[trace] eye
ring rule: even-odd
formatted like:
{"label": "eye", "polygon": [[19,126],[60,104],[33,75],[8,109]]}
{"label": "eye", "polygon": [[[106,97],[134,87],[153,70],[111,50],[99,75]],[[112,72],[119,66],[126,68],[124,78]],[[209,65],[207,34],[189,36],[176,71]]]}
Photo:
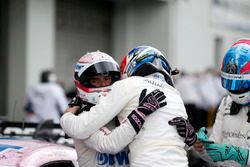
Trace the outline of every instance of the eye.
{"label": "eye", "polygon": [[92,84],[96,84],[98,82],[97,79],[93,78],[88,81]]}
{"label": "eye", "polygon": [[105,76],[104,79],[106,81],[111,80],[111,76]]}

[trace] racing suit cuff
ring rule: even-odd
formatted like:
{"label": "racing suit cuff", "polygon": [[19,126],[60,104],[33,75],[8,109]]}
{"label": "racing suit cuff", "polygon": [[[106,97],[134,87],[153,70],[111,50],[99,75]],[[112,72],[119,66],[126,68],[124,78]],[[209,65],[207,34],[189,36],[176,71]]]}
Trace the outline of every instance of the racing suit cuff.
{"label": "racing suit cuff", "polygon": [[143,125],[145,121],[145,116],[140,113],[139,111],[135,110],[134,110],[127,116],[129,117],[127,117],[129,121],[133,127],[137,134],[138,134]]}

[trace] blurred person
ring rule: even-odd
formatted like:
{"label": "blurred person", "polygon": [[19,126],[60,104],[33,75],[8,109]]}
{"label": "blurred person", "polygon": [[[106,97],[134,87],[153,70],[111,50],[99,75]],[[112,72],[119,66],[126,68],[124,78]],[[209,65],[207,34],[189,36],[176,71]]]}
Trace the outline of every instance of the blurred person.
{"label": "blurred person", "polygon": [[187,74],[180,77],[176,80],[176,87],[180,92],[186,108],[190,122],[194,127],[197,132],[201,127],[209,127],[213,124],[216,111],[221,100],[226,93],[226,92],[220,85],[220,79],[218,74],[216,70],[212,68],[208,68],[204,73],[198,74]]}
{"label": "blurred person", "polygon": [[[130,120],[131,122],[132,118],[127,121],[125,120],[120,126],[116,117],[103,127],[88,138],[84,139],[75,138],[73,134],[69,135],[72,136],[74,141],[75,148],[77,152],[79,165],[83,167],[104,166],[118,166],[125,167],[129,166],[128,151],[127,144],[132,141],[137,132],[142,126],[140,127],[136,124],[131,125]],[[65,112],[76,111],[78,112],[74,114],[81,116],[86,113],[92,107],[97,104],[101,96],[106,96],[112,88],[111,85],[116,81],[120,80],[120,70],[119,66],[112,57],[105,53],[98,51],[94,52],[91,52],[84,55],[80,58],[76,64],[75,69],[75,73],[74,77],[75,81],[75,85],[77,90],[77,95],[72,101],[69,105],[69,107]],[[87,146],[89,145],[91,146],[95,145],[94,141],[100,137],[97,136],[108,136],[108,141],[112,144],[110,149],[105,152],[101,153]],[[159,102],[153,100],[153,95],[155,95],[151,93],[145,97],[142,95],[143,100],[141,99],[143,105],[154,105]],[[140,117],[138,114],[144,114],[140,112],[140,111],[149,113],[158,108],[157,106],[153,109],[147,109],[147,107],[140,106],[131,112]],[[64,131],[70,131],[71,126],[63,126]],[[144,117],[140,118],[142,125],[143,123]],[[116,151],[118,149],[111,149],[117,146],[120,152]],[[158,101],[164,100],[164,96],[161,97]],[[101,115],[97,113],[97,117],[101,117]],[[109,114],[109,110],[104,117]],[[160,93],[158,90],[154,93]],[[150,97],[150,102],[147,101]],[[157,95],[161,96],[163,93]],[[159,104],[159,108],[160,106],[163,104]],[[114,129],[111,133],[111,129]],[[98,119],[94,121],[98,121]],[[114,127],[119,126],[116,128]],[[115,153],[117,154],[110,154]]]}
{"label": "blurred person", "polygon": [[[226,95],[226,91],[221,86],[221,81],[219,74],[216,69],[211,68],[207,68],[203,74],[201,74],[199,87],[199,91],[201,92],[204,104],[203,104],[207,111],[210,108],[216,108],[219,104],[223,97],[224,96]],[[210,91],[207,91],[208,90]]]}
{"label": "blurred person", "polygon": [[208,138],[205,128],[203,128],[199,131],[198,136],[199,140],[194,145],[194,149],[198,152],[203,159],[208,161],[211,166],[250,166],[249,150],[250,142],[249,138],[250,120],[250,111],[249,113],[250,100],[250,39],[240,39],[233,44],[224,56],[221,69],[221,83],[224,89],[226,90],[228,95],[223,98],[220,104],[211,133]]}
{"label": "blurred person", "polygon": [[63,113],[67,107],[68,102],[63,88],[56,82],[57,80],[56,74],[51,70],[45,70],[41,72],[40,79],[40,83],[37,85],[31,87],[27,90],[26,97],[25,107],[26,117],[26,122],[30,122],[39,123],[48,120],[53,120],[54,123],[59,123],[60,117]]}
{"label": "blurred person", "polygon": [[[209,68],[205,70],[206,71],[199,76],[201,76],[199,82],[198,88],[201,95],[202,103],[202,107],[203,111],[205,114],[205,118],[206,124],[204,126],[211,128],[215,120],[215,115],[221,100],[226,95],[226,91],[221,86],[221,81],[219,74],[216,69],[210,68]],[[202,126],[200,127],[199,128],[203,127]]]}
{"label": "blurred person", "polygon": [[202,108],[203,102],[201,94],[198,88],[199,84],[199,80],[200,78],[199,74],[185,74],[176,79],[175,85],[178,90],[180,93],[183,100],[190,123],[194,126],[196,132],[197,131],[201,128],[201,127],[206,126],[206,122],[207,116],[206,118],[206,113]]}
{"label": "blurred person", "polygon": [[[106,97],[101,96],[99,103],[90,109],[90,112],[86,112],[78,116],[73,115],[76,111],[66,112],[61,118],[61,122],[62,127],[70,127],[66,133],[77,138],[86,139],[92,134],[112,119],[117,115],[120,122],[127,117],[130,122],[133,122],[130,112],[138,106],[138,100],[143,89],[152,90],[157,89],[162,90],[166,96],[167,105],[159,109],[155,112],[148,116],[142,128],[134,139],[129,145],[129,156],[130,166],[156,166],[171,166],[188,167],[188,162],[186,152],[184,148],[185,144],[182,137],[177,132],[176,128],[168,124],[168,121],[176,117],[182,117],[187,120],[187,116],[183,102],[177,89],[175,89],[172,77],[177,72],[172,70],[163,54],[158,50],[149,46],[138,46],[125,55],[121,64],[122,75],[125,79],[116,82],[112,85],[112,89]],[[100,138],[101,139],[95,141],[100,143],[92,146],[104,148],[109,143]],[[113,147],[118,146],[118,145],[113,145]]]}

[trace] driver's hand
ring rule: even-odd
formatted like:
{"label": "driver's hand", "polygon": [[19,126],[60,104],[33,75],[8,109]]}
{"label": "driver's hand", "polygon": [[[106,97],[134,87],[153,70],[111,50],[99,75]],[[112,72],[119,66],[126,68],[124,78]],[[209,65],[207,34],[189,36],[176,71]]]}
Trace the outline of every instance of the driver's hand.
{"label": "driver's hand", "polygon": [[64,113],[71,112],[73,114],[75,114],[79,109],[80,111],[80,107],[78,106],[74,106],[67,108]]}
{"label": "driver's hand", "polygon": [[199,140],[197,140],[193,146],[194,150],[196,150],[198,152],[202,152],[204,149],[203,143]]}

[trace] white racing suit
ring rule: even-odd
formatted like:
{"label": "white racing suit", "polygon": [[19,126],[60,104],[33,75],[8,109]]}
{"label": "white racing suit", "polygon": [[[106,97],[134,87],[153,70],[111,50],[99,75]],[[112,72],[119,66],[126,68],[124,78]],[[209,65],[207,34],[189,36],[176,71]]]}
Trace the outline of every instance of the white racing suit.
{"label": "white racing suit", "polygon": [[[121,144],[132,141],[129,145],[130,154],[129,155],[130,167],[137,167],[139,166],[144,167],[188,167],[188,162],[185,147],[184,139],[179,136],[175,127],[168,124],[168,121],[178,116],[187,119],[187,116],[184,105],[179,93],[176,89],[159,79],[155,79],[151,77],[139,77],[135,76],[116,82],[112,85],[112,89],[106,97],[101,97],[99,103],[95,106],[91,108],[89,112],[76,116],[71,113],[65,113],[61,118],[61,125],[68,135],[77,138],[85,139],[95,132],[101,127],[103,126],[117,115],[120,121],[124,120],[132,110],[138,106],[139,98],[141,91],[146,88],[148,93],[156,89],[163,91],[166,96],[167,105],[159,109],[155,112],[147,117],[143,127],[137,136],[133,139],[133,135],[130,133],[122,133],[109,137],[113,132],[108,135],[94,135],[90,138],[96,138],[96,144],[91,146],[99,151],[104,151],[110,147],[114,149],[121,148]],[[131,131],[132,126],[124,126],[124,132]],[[69,127],[66,131],[65,127]],[[104,139],[106,136],[107,140]]]}
{"label": "white racing suit", "polygon": [[[210,136],[209,137],[210,140],[216,142],[214,143],[231,144],[234,146],[246,148],[250,149],[250,123],[247,122],[248,117],[247,114],[249,110],[249,106],[243,106],[240,110],[238,114],[234,115],[230,115],[230,109],[232,104],[232,100],[230,96],[227,96],[223,98],[221,102],[217,113],[215,122]],[[202,158],[208,161],[210,161],[208,155],[203,153]],[[238,166],[241,165],[233,161],[231,161],[231,165],[229,166]],[[218,166],[223,166],[223,162],[218,162],[216,163],[220,165]],[[247,166],[249,166],[250,167],[250,158],[249,156]]]}
{"label": "white racing suit", "polygon": [[[77,139],[73,138],[76,151],[77,152],[79,167],[129,167],[128,153],[128,149],[127,147],[125,148],[121,151],[115,154],[103,153],[98,152],[94,149],[90,148],[86,145],[87,142],[91,142],[91,139]],[[114,121],[111,121],[107,126],[96,132],[93,134],[105,134],[110,132],[107,128],[107,127],[112,129],[116,126],[115,125]]]}

